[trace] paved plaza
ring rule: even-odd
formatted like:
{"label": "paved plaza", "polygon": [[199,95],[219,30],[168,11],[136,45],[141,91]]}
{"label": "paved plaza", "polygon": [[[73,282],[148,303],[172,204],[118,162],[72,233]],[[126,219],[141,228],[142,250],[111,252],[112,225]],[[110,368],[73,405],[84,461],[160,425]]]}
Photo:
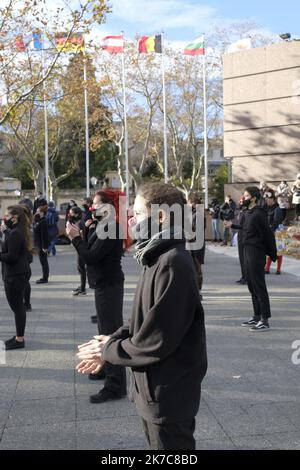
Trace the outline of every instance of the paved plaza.
{"label": "paved plaza", "polygon": [[[197,419],[196,437],[198,449],[300,449],[300,366],[292,363],[292,344],[300,338],[300,277],[285,272],[280,276],[270,275],[267,279],[271,299],[272,315],[270,331],[253,333],[239,324],[251,316],[252,310],[248,288],[234,283],[240,276],[239,264],[236,258],[208,246],[205,268],[205,283],[203,293],[206,318],[209,369],[203,384],[201,407]],[[74,369],[76,363],[75,352],[78,344],[91,338],[96,332],[96,325],[91,325],[90,316],[94,314],[93,292],[89,289],[87,297],[73,298],[70,291],[78,285],[74,250],[69,246],[58,248],[58,256],[49,258],[51,275],[49,284],[36,286],[34,281],[41,276],[38,259],[34,259],[32,283],[32,311],[28,315],[25,350],[6,352],[6,364],[0,366],[0,450],[9,449],[95,449],[148,449],[134,405],[126,399],[99,405],[89,404],[89,395],[97,392],[102,382],[90,382],[86,376],[78,375]],[[139,267],[129,254],[122,260],[126,276],[124,317],[129,318]],[[14,335],[14,323],[0,283],[0,339],[4,340]]]}

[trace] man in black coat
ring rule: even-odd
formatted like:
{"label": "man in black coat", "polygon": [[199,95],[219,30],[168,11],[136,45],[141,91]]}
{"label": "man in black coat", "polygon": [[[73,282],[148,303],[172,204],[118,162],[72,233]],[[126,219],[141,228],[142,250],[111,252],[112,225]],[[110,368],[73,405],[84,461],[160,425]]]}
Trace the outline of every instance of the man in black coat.
{"label": "man in black coat", "polygon": [[[186,249],[181,227],[172,226],[169,216],[163,209],[157,214],[151,213],[150,204],[171,205],[175,204],[184,205],[182,194],[176,188],[164,183],[153,183],[141,187],[134,203],[134,215],[135,233],[139,232],[136,255],[136,260],[143,266],[135,295],[130,325],[120,329],[108,337],[102,336],[80,347],[79,358],[83,361],[76,367],[79,372],[98,372],[105,362],[132,367],[131,398],[135,403],[139,415],[142,419],[145,434],[151,449],[160,450],[195,449],[195,441],[193,435],[195,427],[195,417],[198,411],[200,402],[201,384],[207,368],[204,316],[191,255]],[[170,238],[164,238],[164,224],[170,231]],[[159,228],[153,235],[149,232],[153,223]]]}
{"label": "man in black coat", "polygon": [[244,255],[245,271],[247,280],[248,288],[252,298],[254,313],[253,317],[242,323],[242,326],[251,326],[251,331],[265,331],[269,329],[269,319],[271,315],[270,305],[268,293],[265,281],[265,265],[266,255],[270,257],[275,262],[277,258],[277,252],[274,234],[269,227],[265,210],[259,205],[260,195],[259,188],[255,187],[246,187],[244,194],[244,206],[248,207],[242,225],[236,225],[229,221],[225,223],[225,226],[231,227],[242,230],[242,237],[244,248]]}

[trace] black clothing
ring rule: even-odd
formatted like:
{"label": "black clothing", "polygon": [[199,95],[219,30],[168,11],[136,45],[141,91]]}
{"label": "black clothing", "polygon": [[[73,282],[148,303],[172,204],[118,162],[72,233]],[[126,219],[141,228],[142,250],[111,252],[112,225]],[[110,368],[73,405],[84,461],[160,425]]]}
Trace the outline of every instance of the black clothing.
{"label": "black clothing", "polygon": [[[87,268],[88,279],[90,287],[95,289],[95,302],[97,314],[99,334],[110,335],[123,325],[122,311],[123,307],[123,290],[124,276],[121,265],[121,259],[123,252],[123,241],[120,239],[99,239],[95,230],[92,229],[87,231],[89,240],[85,241],[79,236],[74,238],[72,242],[79,255],[81,262],[86,264]],[[125,368],[119,365],[115,366],[108,363],[105,366],[105,388],[110,391],[120,395],[126,395],[126,377]]]}
{"label": "black clothing", "polygon": [[177,423],[166,423],[158,425],[154,423],[148,422],[142,419],[143,428],[151,450],[195,450],[195,440],[193,436],[195,429],[195,419]]}
{"label": "black clothing", "polygon": [[273,261],[276,261],[277,257],[277,252],[275,238],[268,224],[267,217],[265,210],[258,206],[254,206],[252,209],[248,209],[245,213],[244,221],[243,221],[242,225],[234,224],[233,223],[232,228],[242,230],[242,241],[245,246],[250,245],[260,249],[265,253],[263,254],[270,256]]}
{"label": "black clothing", "polygon": [[[49,239],[47,222],[45,217],[35,216],[34,225],[34,239],[35,245],[38,249],[39,258],[42,268],[43,275],[42,276],[43,280],[47,281],[49,277],[49,268],[47,252],[49,245]],[[42,250],[47,250],[46,253]]]}
{"label": "black clothing", "polygon": [[219,204],[215,204],[210,210],[211,215],[212,219],[219,219],[220,215],[220,206]]}
{"label": "black clothing", "polygon": [[238,251],[239,259],[241,270],[242,279],[246,280],[246,271],[245,267],[244,250],[244,245],[240,242],[238,242]]}
{"label": "black clothing", "polygon": [[[25,279],[26,282],[24,296],[24,302],[25,306],[29,307],[31,303],[30,301],[31,295],[31,288],[30,281],[32,273],[31,270],[30,265],[29,267],[29,272],[26,274]],[[29,264],[29,266],[33,261],[33,256],[31,252],[27,252],[27,256]]]}
{"label": "black clothing", "polygon": [[271,317],[270,305],[269,298],[265,282],[265,274],[264,269],[265,267],[266,255],[270,256],[274,262],[277,258],[277,252],[275,238],[268,224],[266,211],[257,205],[252,208],[244,212],[244,217],[242,221],[242,225],[233,225],[233,227],[242,230],[242,240],[244,248],[244,263],[245,271],[249,292],[251,293],[254,311],[254,316],[256,320],[263,320],[267,322],[267,319]]}
{"label": "black clothing", "polygon": [[7,300],[12,311],[14,312],[17,336],[24,336],[26,321],[26,313],[24,305],[24,300],[25,288],[28,281],[28,276],[30,275],[29,256],[23,231],[21,227],[17,224],[15,224],[10,231],[5,231],[5,239],[2,243],[2,252],[0,255],[0,261],[2,261],[2,274],[4,283],[4,287]]}
{"label": "black clothing", "polygon": [[34,215],[39,207],[45,206],[47,205],[47,201],[44,197],[40,197],[40,198],[35,199],[33,206],[33,213]]}
{"label": "black clothing", "polygon": [[86,266],[84,261],[77,253],[77,269],[80,275],[80,283],[81,291],[85,291],[86,287]]}
{"label": "black clothing", "polygon": [[229,203],[225,202],[221,207],[220,212],[220,216],[221,220],[229,221],[234,219],[236,206],[235,202],[231,200]]}
{"label": "black clothing", "polygon": [[204,314],[199,295],[193,263],[190,254],[185,248],[185,241],[175,240],[165,240],[165,244],[160,245],[147,253],[147,263],[144,267],[136,290],[130,327],[123,327],[113,334],[104,348],[103,359],[111,363],[131,367],[133,374],[131,389],[131,397],[136,405],[138,413],[145,421],[158,424],[183,422],[193,420],[198,411],[200,402],[201,382],[206,372],[207,366]]}
{"label": "black clothing", "polygon": [[266,258],[263,249],[250,245],[245,245],[244,248],[245,270],[249,292],[251,293],[254,312],[254,317],[258,320],[262,319],[266,321],[271,317],[270,305],[269,298],[265,282],[265,275],[264,271]]}
{"label": "black clothing", "polygon": [[[123,324],[122,309],[123,311],[123,298],[124,288],[123,283],[105,284],[95,289],[95,302],[97,314],[98,327],[99,335],[110,335],[120,328]],[[104,387],[119,396],[126,395],[126,374],[125,367],[116,365],[112,365],[107,362],[104,367],[105,373],[105,383]]]}
{"label": "black clothing", "polygon": [[39,258],[42,268],[42,279],[46,281],[48,281],[49,275],[49,268],[48,257],[47,252],[45,252],[41,249],[39,249],[38,254]]}
{"label": "black clothing", "polygon": [[[242,230],[238,230],[238,236],[237,234],[238,244],[238,252],[241,269],[242,277],[244,279],[246,279],[246,275],[244,257],[243,233],[243,231]],[[242,226],[244,222],[246,209],[240,208],[240,210],[237,217],[237,225]]]}
{"label": "black clothing", "polygon": [[49,243],[48,228],[46,218],[44,217],[35,216],[33,228],[34,228],[34,242],[36,247],[40,249],[46,249],[48,250]]}
{"label": "black clothing", "polygon": [[121,283],[124,281],[124,276],[121,265],[121,258],[123,254],[123,240],[119,239],[107,239],[103,240],[99,239],[96,232],[92,230],[91,235],[88,230],[88,242],[85,241],[79,236],[73,239],[72,242],[82,260],[87,266],[87,272],[89,284],[91,288],[95,288],[104,284]]}
{"label": "black clothing", "polygon": [[6,297],[10,307],[13,312],[15,317],[16,331],[16,336],[24,336],[26,323],[26,312],[24,302],[24,297],[26,285],[28,281],[28,274],[18,274],[13,277],[5,279],[4,284],[5,291]]}
{"label": "black clothing", "polygon": [[269,225],[272,231],[275,232],[279,225],[283,222],[284,218],[283,210],[279,207],[278,203],[275,203],[272,207],[268,206],[267,210],[268,222]]}
{"label": "black clothing", "polygon": [[28,257],[28,253],[26,245],[25,238],[23,231],[19,224],[15,224],[11,230],[5,232],[5,238],[2,242],[2,253],[0,253],[0,261],[2,261],[2,272],[3,280],[10,279],[15,276],[27,274],[30,271]]}

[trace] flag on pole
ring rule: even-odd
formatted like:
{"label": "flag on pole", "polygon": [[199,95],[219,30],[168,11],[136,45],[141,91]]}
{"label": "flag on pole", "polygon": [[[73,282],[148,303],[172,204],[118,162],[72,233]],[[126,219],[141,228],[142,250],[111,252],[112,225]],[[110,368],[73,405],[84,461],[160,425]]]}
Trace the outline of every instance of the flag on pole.
{"label": "flag on pole", "polygon": [[251,38],[244,38],[233,43],[228,47],[227,52],[228,53],[232,53],[244,50],[248,50],[252,48],[252,43]]}
{"label": "flag on pole", "polygon": [[73,52],[83,52],[84,50],[84,38],[82,33],[74,33],[69,36],[69,39],[67,33],[58,33],[55,38],[55,41],[56,47],[58,51]]}
{"label": "flag on pole", "polygon": [[22,35],[18,35],[15,40],[15,46],[18,52],[23,52],[27,49],[26,48],[23,37]]}
{"label": "flag on pole", "polygon": [[184,55],[190,55],[194,56],[199,55],[205,55],[204,38],[204,36],[200,36],[202,37],[199,37],[192,42],[187,45],[184,50]]}
{"label": "flag on pole", "polygon": [[100,43],[100,45],[101,49],[105,50],[110,53],[123,53],[124,51],[124,40],[122,35],[118,35],[120,36],[109,36],[103,37]]}
{"label": "flag on pole", "polygon": [[42,50],[42,39],[40,31],[36,31],[34,32],[33,33],[33,48],[36,50]]}
{"label": "flag on pole", "polygon": [[158,53],[162,53],[162,38],[161,33],[160,35],[150,36],[142,36],[138,41],[138,52],[141,53],[148,53],[153,52]]}

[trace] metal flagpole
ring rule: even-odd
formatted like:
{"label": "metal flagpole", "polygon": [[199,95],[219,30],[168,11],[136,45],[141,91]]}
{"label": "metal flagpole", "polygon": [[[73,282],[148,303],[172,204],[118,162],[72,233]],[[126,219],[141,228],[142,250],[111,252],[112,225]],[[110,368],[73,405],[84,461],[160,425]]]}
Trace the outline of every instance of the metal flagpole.
{"label": "metal flagpole", "polygon": [[167,133],[167,125],[166,104],[166,100],[165,79],[165,75],[164,54],[164,34],[162,31],[161,35],[162,51],[162,73],[163,95],[163,108],[164,130],[164,172],[165,182],[168,182],[168,154]]}
{"label": "metal flagpole", "polygon": [[204,127],[204,159],[205,181],[205,209],[208,209],[208,168],[207,147],[207,113],[206,92],[206,59],[205,52],[204,50],[203,61],[203,99]]}
{"label": "metal flagpole", "polygon": [[89,135],[88,114],[88,104],[87,83],[87,74],[86,61],[86,57],[84,54],[84,90],[85,112],[85,129],[86,151],[86,194],[88,198],[90,195],[90,171],[89,152]]}
{"label": "metal flagpole", "polygon": [[122,61],[122,71],[123,93],[123,98],[124,116],[124,120],[125,154],[125,166],[126,188],[126,209],[130,208],[129,207],[129,165],[128,142],[128,135],[127,116],[127,112],[126,89],[126,79],[125,68],[124,45],[124,32],[122,31],[123,44]]}
{"label": "metal flagpole", "polygon": [[45,71],[44,45],[44,41],[42,39],[42,59],[43,79],[44,77],[43,84],[43,94],[44,114],[45,140],[45,197],[48,203],[49,199],[49,153],[48,146],[49,148],[48,139],[48,124],[47,111],[46,94]]}

